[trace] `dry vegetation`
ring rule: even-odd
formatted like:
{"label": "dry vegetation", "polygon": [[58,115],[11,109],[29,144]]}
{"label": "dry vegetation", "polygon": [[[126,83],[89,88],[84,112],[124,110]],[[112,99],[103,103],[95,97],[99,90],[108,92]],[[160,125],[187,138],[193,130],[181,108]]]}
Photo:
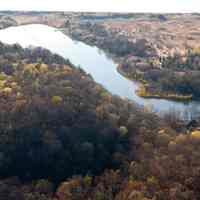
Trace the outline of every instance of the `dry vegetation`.
{"label": "dry vegetation", "polygon": [[68,61],[41,48],[32,49],[23,49],[17,45],[11,46],[0,44],[0,111],[0,157],[1,161],[0,168],[0,200],[79,200],[83,199],[94,200],[148,200],[152,199],[165,200],[177,199],[194,200],[200,199],[199,186],[199,174],[200,164],[199,153],[200,136],[198,128],[186,129],[183,123],[177,118],[175,113],[167,114],[162,120],[153,113],[149,112],[149,108],[142,109],[130,102],[111,95],[80,69],[75,67]]}
{"label": "dry vegetation", "polygon": [[[147,200],[200,200],[200,190],[199,186],[200,176],[200,133],[197,122],[193,121],[187,126],[178,118],[177,113],[166,114],[162,119],[151,112],[149,108],[141,108],[127,100],[123,100],[110,94],[99,85],[94,82],[90,76],[61,57],[41,48],[31,49],[23,49],[17,45],[10,46],[0,43],[0,172],[0,200],[7,200]],[[135,51],[139,52],[138,46],[128,41],[123,37],[120,44],[125,44],[123,51],[118,51],[116,55],[125,54],[127,45]],[[171,58],[175,64],[179,57],[168,57],[165,61],[163,67],[170,68]],[[191,63],[200,57],[194,51],[188,58]],[[174,65],[171,69],[180,72],[179,65]],[[101,32],[101,41],[107,41],[104,36],[105,32]],[[181,66],[185,69],[187,59]],[[91,25],[87,25],[88,30],[93,30]],[[101,43],[105,48],[107,43]],[[109,51],[114,51],[111,46]],[[190,64],[191,70],[195,69]]]}

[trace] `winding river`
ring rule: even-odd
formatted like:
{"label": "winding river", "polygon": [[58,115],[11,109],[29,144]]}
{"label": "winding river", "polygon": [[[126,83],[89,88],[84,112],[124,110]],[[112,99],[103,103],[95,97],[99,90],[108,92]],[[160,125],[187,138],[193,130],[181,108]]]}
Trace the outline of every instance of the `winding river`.
{"label": "winding river", "polygon": [[136,102],[141,105],[151,105],[156,112],[163,113],[173,109],[174,110],[178,111],[188,117],[192,114],[192,115],[196,115],[200,110],[200,102],[195,101],[191,101],[187,103],[181,102],[177,102],[169,100],[153,99],[145,99],[137,96],[135,92],[138,86],[137,83],[129,80],[117,72],[117,64],[110,58],[108,58],[104,52],[96,47],[92,47],[83,43],[83,42],[74,41],[60,31],[52,27],[44,25],[36,24],[26,25],[15,27],[11,27],[6,29],[0,30],[0,41],[9,44],[19,43],[23,47],[36,46],[40,46],[48,49],[53,52],[58,54],[70,60],[74,65],[79,66],[83,69],[88,73],[91,74],[95,81],[101,84],[110,92],[123,98],[127,98]]}

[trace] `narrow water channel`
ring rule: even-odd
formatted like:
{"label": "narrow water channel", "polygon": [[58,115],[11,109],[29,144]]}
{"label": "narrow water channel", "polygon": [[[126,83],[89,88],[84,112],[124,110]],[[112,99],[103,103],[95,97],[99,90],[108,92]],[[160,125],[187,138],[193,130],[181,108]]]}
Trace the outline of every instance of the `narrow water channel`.
{"label": "narrow water channel", "polygon": [[79,66],[92,76],[95,81],[101,84],[110,92],[115,95],[132,100],[141,105],[151,105],[155,111],[160,113],[169,111],[170,110],[175,110],[185,115],[187,113],[188,116],[197,114],[200,110],[200,102],[196,101],[191,101],[186,103],[182,102],[177,102],[169,100],[155,99],[145,99],[137,96],[135,92],[138,86],[137,83],[127,79],[117,72],[117,64],[110,58],[108,58],[104,52],[96,47],[92,47],[83,43],[84,42],[73,41],[72,39],[56,29],[45,25],[35,24],[30,25],[26,25],[15,27],[11,27],[6,29],[0,30],[0,41],[8,44],[12,44],[17,43],[24,47],[34,46],[38,46],[46,48],[53,52],[58,54],[70,60],[74,65]]}

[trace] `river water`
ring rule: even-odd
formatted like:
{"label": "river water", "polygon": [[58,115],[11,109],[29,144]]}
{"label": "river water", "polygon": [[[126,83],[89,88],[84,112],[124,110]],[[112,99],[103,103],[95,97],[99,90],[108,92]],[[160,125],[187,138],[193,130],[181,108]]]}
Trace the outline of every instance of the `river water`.
{"label": "river water", "polygon": [[175,110],[183,114],[188,117],[197,115],[200,110],[200,102],[196,101],[184,102],[178,102],[170,100],[154,99],[145,99],[137,96],[135,92],[138,86],[137,82],[132,81],[127,79],[117,72],[117,64],[110,58],[101,50],[96,47],[90,46],[78,41],[74,41],[69,37],[64,34],[60,31],[52,27],[44,25],[36,24],[26,25],[15,27],[11,27],[6,29],[0,30],[0,41],[8,44],[12,44],[17,43],[24,47],[34,46],[38,46],[46,48],[53,52],[58,54],[70,60],[74,65],[79,66],[92,76],[95,81],[101,84],[110,92],[123,98],[127,98],[141,105],[147,105],[152,107],[156,112],[163,113],[171,110]]}

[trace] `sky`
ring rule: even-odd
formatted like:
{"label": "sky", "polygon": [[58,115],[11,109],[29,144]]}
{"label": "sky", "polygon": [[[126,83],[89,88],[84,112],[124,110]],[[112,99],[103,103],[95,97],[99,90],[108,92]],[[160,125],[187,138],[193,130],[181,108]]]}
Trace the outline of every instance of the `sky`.
{"label": "sky", "polygon": [[109,12],[157,12],[155,13],[164,12],[200,12],[200,0],[0,0],[0,10],[21,10],[54,11],[85,11],[102,12],[100,11]]}

